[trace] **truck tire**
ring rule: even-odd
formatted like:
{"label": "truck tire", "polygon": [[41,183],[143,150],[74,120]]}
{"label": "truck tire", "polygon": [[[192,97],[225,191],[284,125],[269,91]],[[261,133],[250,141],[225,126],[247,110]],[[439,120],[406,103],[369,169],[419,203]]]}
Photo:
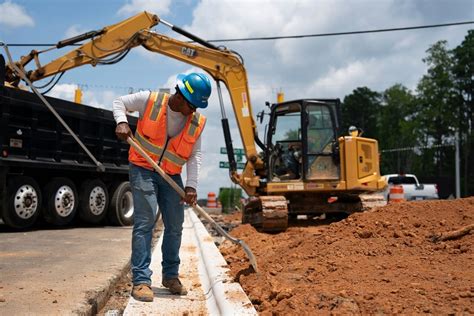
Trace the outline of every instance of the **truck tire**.
{"label": "truck tire", "polygon": [[133,200],[130,183],[127,181],[119,182],[112,185],[110,192],[113,192],[108,212],[108,218],[110,222],[114,225],[121,226],[129,226],[133,224],[133,215],[134,209],[133,204]]}
{"label": "truck tire", "polygon": [[40,214],[42,199],[41,191],[38,184],[33,178],[24,176],[17,176],[10,179],[7,187],[8,197],[8,203],[6,208],[3,213],[3,220],[9,227],[23,229],[32,226],[35,222],[39,214]]}
{"label": "truck tire", "polygon": [[92,180],[87,180],[82,183],[79,193],[79,215],[81,219],[87,222],[92,224],[96,224],[102,221],[107,214],[108,202],[109,198],[107,188],[105,184],[99,179]]}
{"label": "truck tire", "polygon": [[78,205],[78,196],[76,188],[73,182],[67,178],[57,177],[59,178],[54,178],[45,186],[45,199],[44,218],[49,223],[60,226],[69,224],[73,219],[76,213]]}

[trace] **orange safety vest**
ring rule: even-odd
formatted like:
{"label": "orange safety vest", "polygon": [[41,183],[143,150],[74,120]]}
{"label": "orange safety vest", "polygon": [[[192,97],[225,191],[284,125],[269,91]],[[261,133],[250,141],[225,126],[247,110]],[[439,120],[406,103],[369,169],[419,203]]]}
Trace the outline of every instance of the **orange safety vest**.
{"label": "orange safety vest", "polygon": [[[166,93],[151,92],[146,107],[143,117],[139,119],[135,135],[137,141],[153,160],[157,162],[166,173],[171,175],[180,174],[183,166],[189,158],[192,152],[194,145],[204,128],[206,121],[206,117],[200,113],[196,112],[189,116],[183,129],[179,134],[168,139],[167,132],[167,114],[168,102],[170,95]],[[153,169],[151,165],[132,147],[130,147],[129,154],[129,161],[134,164],[149,169]]]}

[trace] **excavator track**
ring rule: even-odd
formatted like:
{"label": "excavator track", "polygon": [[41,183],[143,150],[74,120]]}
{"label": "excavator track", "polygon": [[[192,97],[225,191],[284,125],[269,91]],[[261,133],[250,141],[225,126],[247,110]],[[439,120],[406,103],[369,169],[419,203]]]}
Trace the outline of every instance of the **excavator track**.
{"label": "excavator track", "polygon": [[[323,211],[334,213],[341,212],[349,214],[366,211],[374,208],[383,206],[387,204],[387,203],[382,194],[378,193],[365,193],[363,194],[348,194],[338,197],[334,203],[324,204],[319,206],[320,212],[325,212]],[[314,201],[310,204],[317,205],[317,201]]]}
{"label": "excavator track", "polygon": [[288,212],[287,201],[284,196],[263,196],[259,197],[252,197],[244,208],[242,219],[242,223],[250,223],[251,225],[264,232],[268,232],[275,233],[285,231],[288,226]]}

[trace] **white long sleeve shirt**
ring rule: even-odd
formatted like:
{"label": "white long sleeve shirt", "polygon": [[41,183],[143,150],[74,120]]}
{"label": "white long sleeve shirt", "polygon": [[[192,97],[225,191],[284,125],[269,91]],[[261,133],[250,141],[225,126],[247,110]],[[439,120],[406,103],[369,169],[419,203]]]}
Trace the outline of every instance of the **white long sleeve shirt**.
{"label": "white long sleeve shirt", "polygon": [[[113,101],[113,112],[114,118],[117,124],[124,122],[128,122],[126,114],[127,112],[135,112],[137,110],[141,119],[146,109],[146,103],[150,95],[151,91],[142,91],[140,92],[123,96],[118,98]],[[193,147],[191,155],[186,163],[186,171],[187,173],[186,186],[197,189],[199,169],[200,169],[202,159],[201,146],[201,137],[199,137]],[[173,137],[177,135],[181,132],[185,125],[187,117],[178,112],[173,111],[168,105],[167,120],[167,132],[169,137]]]}

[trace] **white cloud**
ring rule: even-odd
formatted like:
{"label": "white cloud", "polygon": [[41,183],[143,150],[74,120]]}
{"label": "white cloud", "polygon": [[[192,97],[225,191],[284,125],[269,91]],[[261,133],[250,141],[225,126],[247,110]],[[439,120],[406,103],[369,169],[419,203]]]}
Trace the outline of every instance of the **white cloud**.
{"label": "white cloud", "polygon": [[3,25],[7,27],[15,28],[27,26],[27,27],[31,27],[35,25],[33,18],[26,12],[25,8],[8,0],[0,4],[0,25]]}
{"label": "white cloud", "polygon": [[57,84],[47,95],[51,97],[53,97],[69,101],[74,101],[74,94],[77,87],[77,85],[75,84]]}
{"label": "white cloud", "polygon": [[73,24],[75,25],[71,25],[66,31],[65,34],[65,38],[68,38],[76,36],[84,33],[88,31],[87,30],[79,25],[80,24]]}
{"label": "white cloud", "polygon": [[374,61],[356,61],[338,69],[334,68],[330,68],[328,72],[316,80],[312,85],[308,87],[308,91],[317,94],[323,91],[327,94],[320,97],[333,97],[338,94],[342,90],[347,92],[345,93],[350,93],[353,88],[356,81],[361,86],[368,86],[374,83],[379,74],[378,72],[374,71]]}
{"label": "white cloud", "polygon": [[127,0],[127,3],[118,10],[118,14],[122,16],[126,16],[140,12],[147,11],[151,13],[163,15],[169,13],[170,10],[171,0],[159,0],[161,1],[153,0]]}
{"label": "white cloud", "polygon": [[120,96],[117,92],[109,90],[92,91],[85,90],[83,93],[83,103],[94,107],[101,108],[109,110],[112,110],[112,106],[113,100]]}
{"label": "white cloud", "polygon": [[[112,103],[114,99],[120,96],[120,94],[114,91],[105,89],[90,89],[87,87],[81,87],[82,95],[82,104],[104,109],[111,110],[112,108]],[[58,84],[46,95],[53,97],[73,102],[75,96],[75,92],[78,87],[78,84]]]}

